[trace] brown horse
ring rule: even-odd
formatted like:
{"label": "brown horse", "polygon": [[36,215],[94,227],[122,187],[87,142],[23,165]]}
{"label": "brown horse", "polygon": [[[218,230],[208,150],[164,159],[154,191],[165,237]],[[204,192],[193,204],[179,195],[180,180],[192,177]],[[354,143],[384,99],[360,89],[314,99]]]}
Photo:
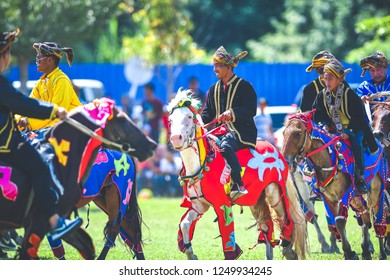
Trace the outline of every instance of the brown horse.
{"label": "brown horse", "polygon": [[[40,142],[37,148],[50,164],[53,176],[53,187],[58,194],[58,208],[61,216],[68,216],[74,210],[82,195],[82,190],[102,142],[110,148],[123,150],[143,160],[152,155],[153,151],[156,147],[155,143],[149,140],[119,108],[115,107],[113,101],[106,99],[102,99],[78,108],[69,113],[69,119],[58,123],[47,133],[44,141]],[[23,259],[37,259],[39,246],[44,235],[49,230],[49,224],[34,212],[34,198],[26,177],[20,172],[5,163],[1,163],[1,171],[9,175],[8,185],[1,185],[0,200],[0,228],[25,228],[23,243],[19,251],[19,257]],[[64,240],[74,246],[85,259],[92,259],[96,256],[91,238],[84,230],[80,229],[65,236]],[[83,129],[85,133],[80,132],[79,129]],[[73,125],[75,121],[77,130]]]}
{"label": "brown horse", "polygon": [[381,148],[378,154],[370,157],[365,156],[366,162],[365,179],[370,187],[370,192],[366,197],[358,196],[354,187],[353,168],[354,162],[348,144],[329,134],[311,120],[313,111],[304,113],[297,113],[288,119],[284,133],[284,145],[281,151],[292,169],[296,168],[296,164],[305,156],[314,169],[317,186],[321,192],[330,222],[329,227],[338,237],[341,241],[345,259],[358,259],[358,255],[352,249],[347,237],[345,229],[349,205],[357,213],[359,223],[362,227],[363,238],[362,245],[362,259],[371,259],[368,229],[372,226],[371,213],[373,214],[375,232],[379,240],[380,255],[378,259],[386,259],[383,239],[386,227],[384,216],[385,206],[383,202],[384,195],[383,191],[385,183],[389,176],[389,171],[386,158]]}
{"label": "brown horse", "polygon": [[[108,217],[107,223],[104,229],[105,243],[103,248],[97,260],[105,259],[110,249],[115,246],[115,241],[119,233],[125,243],[134,254],[134,256],[137,260],[141,260],[145,259],[142,247],[142,214],[137,202],[137,192],[135,176],[136,172],[134,159],[128,155],[117,151],[106,149],[100,149],[87,181],[84,185],[83,197],[75,207],[80,208],[93,201]],[[49,235],[47,236],[51,247],[56,258],[61,259],[65,259],[65,250],[61,240],[53,242]]]}
{"label": "brown horse", "polygon": [[[387,102],[377,102],[373,109],[373,120],[372,124],[374,136],[380,141],[383,146],[385,152],[388,159],[390,158],[390,104]],[[390,233],[388,229],[386,233],[385,244],[386,252],[390,253]],[[386,197],[385,195],[385,200],[389,208],[390,206],[390,195],[389,197],[390,190],[388,182],[385,191]],[[387,216],[388,223],[390,221],[390,215],[388,211]]]}

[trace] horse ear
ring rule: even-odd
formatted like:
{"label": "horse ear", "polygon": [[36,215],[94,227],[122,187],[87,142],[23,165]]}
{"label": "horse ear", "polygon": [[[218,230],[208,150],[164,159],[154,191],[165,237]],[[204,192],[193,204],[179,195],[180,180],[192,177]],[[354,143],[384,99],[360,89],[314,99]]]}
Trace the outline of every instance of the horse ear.
{"label": "horse ear", "polygon": [[307,117],[311,120],[313,119],[313,116],[316,110],[317,109],[312,109],[314,110],[308,111],[306,113]]}

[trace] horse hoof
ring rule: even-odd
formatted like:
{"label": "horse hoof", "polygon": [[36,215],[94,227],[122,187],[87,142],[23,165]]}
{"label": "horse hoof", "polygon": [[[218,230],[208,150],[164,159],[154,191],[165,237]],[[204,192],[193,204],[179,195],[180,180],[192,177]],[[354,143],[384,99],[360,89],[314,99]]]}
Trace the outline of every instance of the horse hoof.
{"label": "horse hoof", "polygon": [[332,253],[331,247],[327,244],[325,244],[321,246],[321,252],[325,254],[329,254]]}
{"label": "horse hoof", "polygon": [[282,253],[284,257],[288,260],[298,260],[298,256],[297,255],[291,248],[285,247],[282,249]]}
{"label": "horse hoof", "polygon": [[379,256],[379,260],[387,260],[387,256],[386,253],[381,254]]}
{"label": "horse hoof", "polygon": [[331,254],[335,254],[333,253],[337,254],[341,254],[341,253],[338,247],[331,247],[330,252]]}
{"label": "horse hoof", "polygon": [[344,254],[344,259],[347,260],[359,260],[359,258],[356,252],[354,251],[352,251],[349,255],[345,253]]}
{"label": "horse hoof", "polygon": [[243,252],[239,246],[237,245],[236,244],[236,249],[234,251],[224,252],[225,258],[225,260],[235,260],[239,258]]}
{"label": "horse hoof", "polygon": [[136,253],[136,259],[139,260],[145,260],[145,257],[143,253]]}

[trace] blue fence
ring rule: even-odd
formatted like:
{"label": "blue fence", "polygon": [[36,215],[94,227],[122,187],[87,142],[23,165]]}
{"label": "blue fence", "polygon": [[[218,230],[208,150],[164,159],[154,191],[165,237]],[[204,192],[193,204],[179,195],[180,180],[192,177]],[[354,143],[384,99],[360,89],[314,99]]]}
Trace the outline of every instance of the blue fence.
{"label": "blue fence", "polygon": [[[296,96],[301,87],[317,77],[315,72],[310,73],[304,72],[308,64],[286,64],[278,63],[272,64],[240,62],[234,71],[239,76],[251,82],[256,90],[258,97],[265,97],[268,101],[270,105],[289,105],[293,103]],[[70,68],[66,63],[62,63],[59,67],[73,79],[96,79],[103,82],[107,95],[119,102],[122,95],[129,92],[131,85],[126,79],[124,73],[124,64],[74,64]],[[193,65],[184,65],[176,80],[174,88],[175,92],[179,87],[188,87],[188,81],[191,76],[195,76],[199,79],[201,89],[206,92],[210,85],[216,82],[216,78],[211,65],[199,64]],[[158,76],[156,73],[151,81],[156,85],[156,96],[160,98],[166,104],[168,95],[161,77],[166,77],[167,71],[166,66],[160,66]],[[350,67],[354,70],[347,75],[347,81],[351,83],[361,83],[364,79],[360,77],[361,69],[358,65],[344,63],[345,68]],[[37,72],[35,64],[29,65],[29,80],[37,80],[42,74]],[[19,76],[18,67],[12,67],[7,75],[10,81],[19,80]],[[140,101],[143,97],[143,90],[140,86],[137,90],[136,100]],[[370,75],[367,73],[365,79]]]}

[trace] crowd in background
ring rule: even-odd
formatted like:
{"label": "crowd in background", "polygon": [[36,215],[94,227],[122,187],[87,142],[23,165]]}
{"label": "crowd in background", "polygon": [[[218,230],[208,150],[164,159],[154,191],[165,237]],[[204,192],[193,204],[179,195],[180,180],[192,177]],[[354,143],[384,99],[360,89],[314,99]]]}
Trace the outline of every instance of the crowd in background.
{"label": "crowd in background", "polygon": [[[144,96],[142,100],[137,104],[126,95],[122,96],[121,103],[121,107],[144,132],[158,144],[158,148],[152,157],[143,163],[138,162],[137,171],[137,187],[139,192],[143,189],[148,189],[152,191],[153,196],[162,197],[178,197],[182,195],[182,190],[178,180],[178,177],[182,167],[182,163],[179,153],[172,148],[169,140],[168,117],[168,113],[163,103],[159,98],[155,96],[155,87],[153,83],[147,83],[143,88]],[[188,82],[188,88],[194,91],[193,97],[201,100],[204,105],[206,94],[200,89],[199,80],[195,77],[191,77]]]}

